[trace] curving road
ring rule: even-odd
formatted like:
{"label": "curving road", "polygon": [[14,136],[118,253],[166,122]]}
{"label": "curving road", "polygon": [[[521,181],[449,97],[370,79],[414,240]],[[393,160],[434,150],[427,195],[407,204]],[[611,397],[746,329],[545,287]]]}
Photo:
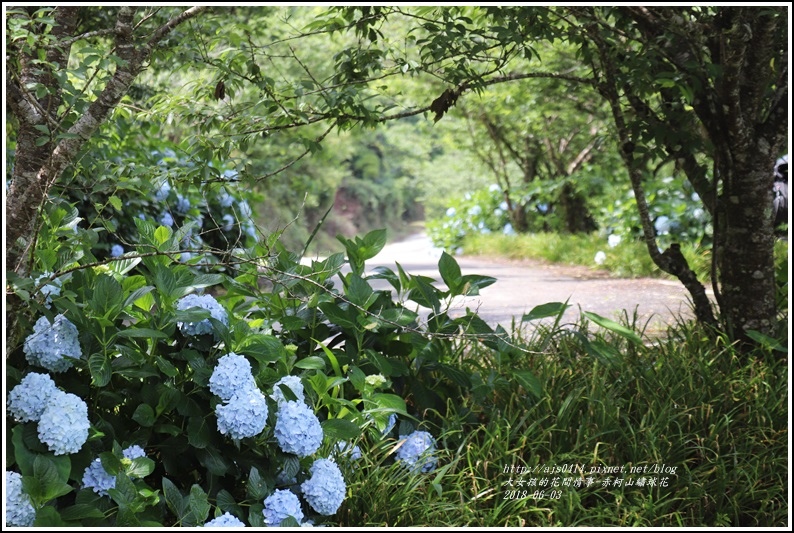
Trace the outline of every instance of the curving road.
{"label": "curving road", "polygon": [[[538,304],[568,301],[571,306],[563,316],[563,323],[572,323],[577,321],[580,310],[593,312],[616,321],[628,310],[629,316],[633,316],[635,309],[640,319],[637,325],[644,326],[648,335],[663,331],[681,317],[688,319],[693,316],[688,293],[679,281],[653,278],[625,279],[610,278],[607,273],[584,267],[545,264],[537,261],[515,261],[474,256],[457,256],[457,260],[463,274],[479,274],[493,277],[498,280],[492,285],[481,290],[479,296],[457,298],[453,303],[452,316],[464,316],[467,307],[477,311],[480,317],[493,326],[500,324],[509,331],[514,316],[518,320]],[[386,266],[395,271],[395,262],[399,262],[406,272],[428,276],[440,281],[437,264],[442,251],[434,247],[426,234],[420,233],[399,242],[389,244],[374,258],[366,262],[367,274],[378,266]],[[389,288],[385,281],[383,287],[372,284],[379,288]]]}

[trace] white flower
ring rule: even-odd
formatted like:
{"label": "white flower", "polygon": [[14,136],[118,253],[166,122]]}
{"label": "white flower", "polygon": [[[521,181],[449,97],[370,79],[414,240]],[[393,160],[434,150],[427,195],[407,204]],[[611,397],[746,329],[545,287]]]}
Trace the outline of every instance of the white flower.
{"label": "white flower", "polygon": [[595,254],[594,261],[596,264],[601,265],[606,261],[606,255],[603,251],[599,251]]}
{"label": "white flower", "polygon": [[610,234],[608,238],[608,244],[610,248],[613,248],[617,246],[621,241],[621,236],[616,234]]}
{"label": "white flower", "polygon": [[372,374],[374,375],[369,375],[365,377],[365,381],[370,387],[377,388],[381,386],[386,384],[387,382],[386,378],[381,374]]}

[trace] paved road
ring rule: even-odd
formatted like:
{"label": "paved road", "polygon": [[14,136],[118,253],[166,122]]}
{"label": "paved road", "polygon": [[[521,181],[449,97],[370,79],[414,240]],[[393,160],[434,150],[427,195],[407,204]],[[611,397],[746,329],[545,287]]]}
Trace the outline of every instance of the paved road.
{"label": "paved road", "polygon": [[[611,319],[618,319],[625,308],[631,317],[636,309],[641,319],[638,324],[647,324],[646,333],[664,331],[666,324],[673,324],[677,317],[693,317],[687,291],[679,281],[649,278],[633,279],[610,279],[606,273],[585,267],[549,265],[534,261],[513,261],[501,259],[496,260],[477,256],[461,256],[456,258],[463,274],[479,274],[493,277],[498,280],[492,285],[481,290],[479,296],[455,299],[451,316],[463,316],[467,308],[476,309],[480,317],[491,325],[502,324],[509,332],[512,318],[519,318],[537,305],[550,302],[562,302],[568,300],[571,306],[563,317],[563,322],[576,322],[580,310],[589,311]],[[367,261],[367,272],[381,265],[395,270],[395,262],[399,262],[406,272],[428,276],[440,281],[437,264],[442,251],[434,248],[428,237],[422,233],[388,245],[374,258]]]}

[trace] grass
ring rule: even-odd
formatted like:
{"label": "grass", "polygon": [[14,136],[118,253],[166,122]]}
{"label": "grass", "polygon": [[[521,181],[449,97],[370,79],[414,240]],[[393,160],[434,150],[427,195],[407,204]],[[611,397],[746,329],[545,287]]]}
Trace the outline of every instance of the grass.
{"label": "grass", "polygon": [[[466,237],[463,248],[467,255],[499,256],[514,259],[537,259],[549,262],[573,265],[581,265],[608,270],[618,277],[630,278],[643,277],[671,277],[658,269],[652,261],[644,243],[623,241],[613,248],[609,247],[602,237],[595,235],[576,235],[549,233],[511,235],[495,234],[473,234]],[[701,281],[706,282],[710,281],[710,251],[701,249],[689,244],[682,244],[682,252],[693,270]],[[600,266],[595,263],[594,258],[600,250],[606,255],[605,261]]]}
{"label": "grass", "polygon": [[[439,468],[430,474],[415,474],[390,461],[396,440],[361,442],[365,457],[345,469],[350,492],[338,516],[342,526],[479,526],[483,527],[598,526],[786,526],[788,514],[788,377],[787,359],[776,352],[761,351],[748,358],[740,356],[723,338],[708,335],[693,325],[683,324],[670,331],[670,337],[650,346],[636,345],[613,333],[591,333],[585,321],[576,330],[550,329],[534,336],[525,353],[497,363],[492,352],[473,352],[466,370],[479,373],[491,385],[485,394],[452,399],[441,427],[433,428],[439,447]],[[580,481],[581,487],[561,487],[553,499],[547,486],[542,498],[534,492],[541,487],[517,487],[516,482],[555,476],[505,473],[511,467],[542,468],[578,464],[582,471],[556,476]],[[662,465],[675,472],[656,476],[657,486],[603,486],[607,476],[590,469],[601,467],[650,467]],[[514,380],[515,372],[530,370],[544,386],[539,399],[529,394]],[[666,476],[666,487],[657,485]]]}

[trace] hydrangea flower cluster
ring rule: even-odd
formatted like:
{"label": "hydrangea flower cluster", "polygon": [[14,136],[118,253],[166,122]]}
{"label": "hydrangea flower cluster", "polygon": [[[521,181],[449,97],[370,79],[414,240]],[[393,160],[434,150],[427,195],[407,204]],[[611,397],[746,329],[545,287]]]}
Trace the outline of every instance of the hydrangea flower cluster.
{"label": "hydrangea flower cluster", "polygon": [[73,363],[69,358],[80,359],[82,354],[78,338],[78,329],[62,313],[55,317],[53,324],[44,316],[39,318],[34,326],[32,334],[25,339],[23,348],[27,361],[34,365],[43,367],[53,372],[63,372],[71,368]]}
{"label": "hydrangea flower cluster", "polygon": [[[210,311],[211,317],[228,326],[228,316],[225,308],[221,305],[210,295],[202,295],[190,294],[177,301],[177,310],[185,310],[194,307],[198,307]],[[178,326],[181,331],[188,335],[198,335],[214,333],[213,327],[209,319],[205,319],[198,322],[179,322]]]}
{"label": "hydrangea flower cluster", "polygon": [[110,252],[110,256],[114,258],[119,257],[123,255],[125,251],[122,245],[118,244],[113,244],[111,247]]}
{"label": "hydrangea flower cluster", "polygon": [[265,396],[257,388],[242,390],[233,396],[228,403],[216,405],[216,412],[218,428],[221,434],[228,434],[233,440],[239,440],[246,437],[253,437],[261,433],[264,429],[267,421],[268,409]]}
{"label": "hydrangea flower cluster", "polygon": [[302,402],[294,401],[289,401],[280,403],[275,428],[275,436],[282,451],[295,454],[301,457],[306,457],[317,451],[322,443],[323,431],[318,418],[310,408]]}
{"label": "hydrangea flower cluster", "polygon": [[38,425],[38,435],[41,442],[47,444],[49,449],[56,455],[70,454],[78,452],[87,439],[89,426],[87,406],[83,400],[76,395],[58,390],[51,395],[49,401],[40,418]]}
{"label": "hydrangea flower cluster", "polygon": [[36,514],[35,509],[32,504],[30,498],[23,490],[22,477],[19,473],[11,471],[6,471],[5,493],[6,513],[6,525],[13,527],[29,527],[33,526]]}
{"label": "hydrangea flower cluster", "polygon": [[386,426],[382,432],[382,436],[386,436],[387,435],[392,431],[396,424],[397,420],[397,416],[394,412],[388,418]]}
{"label": "hydrangea flower cluster", "polygon": [[209,387],[211,392],[225,401],[229,401],[236,394],[241,391],[251,389],[256,389],[256,384],[252,372],[251,366],[248,360],[243,356],[232,352],[220,358],[209,380]]}
{"label": "hydrangea flower cluster", "polygon": [[[62,281],[60,278],[56,278],[51,282],[39,287],[39,291],[45,298],[44,306],[49,309],[51,306],[53,296],[59,296],[61,291]],[[37,286],[42,282],[50,277],[53,274],[49,272],[45,272],[35,280]]]}
{"label": "hydrangea flower cluster", "polygon": [[225,512],[224,514],[213,519],[205,523],[204,527],[245,527],[245,524],[236,517],[228,512]]}
{"label": "hydrangea flower cluster", "polygon": [[303,403],[305,401],[304,388],[300,378],[296,376],[288,376],[283,377],[275,383],[271,397],[274,400],[280,405],[284,402],[289,401],[285,396],[280,386],[285,385],[293,392],[299,402]]}
{"label": "hydrangea flower cluster", "polygon": [[291,516],[300,524],[304,517],[298,497],[291,491],[282,489],[278,489],[264,500],[264,507],[263,512],[265,523],[267,526],[277,527],[281,525],[282,521]]}
{"label": "hydrangea flower cluster", "polygon": [[346,492],[346,486],[345,481],[336,463],[328,459],[317,459],[310,469],[311,477],[301,484],[301,489],[306,500],[313,509],[323,515],[331,515],[335,513],[345,498]]}
{"label": "hydrangea flower cluster", "polygon": [[162,226],[170,227],[174,225],[174,221],[173,217],[169,212],[165,211],[161,214],[161,215],[158,221]]}
{"label": "hydrangea flower cluster", "polygon": [[[84,486],[91,489],[101,496],[109,496],[108,490],[114,488],[116,483],[116,476],[108,474],[102,465],[101,460],[97,457],[85,470],[82,481]],[[131,460],[145,456],[145,452],[141,446],[133,445],[123,450],[123,456],[127,459]]]}
{"label": "hydrangea flower cluster", "polygon": [[8,411],[17,421],[24,422],[33,421],[38,422],[47,406],[51,396],[59,390],[48,374],[30,373],[23,378],[21,382],[10,391],[7,404]]}
{"label": "hydrangea flower cluster", "polygon": [[435,442],[432,436],[427,431],[415,431],[407,436],[400,436],[404,440],[402,445],[397,452],[397,460],[402,461],[409,465],[415,470],[419,470],[426,473],[435,469],[437,461],[432,455],[435,450]]}

